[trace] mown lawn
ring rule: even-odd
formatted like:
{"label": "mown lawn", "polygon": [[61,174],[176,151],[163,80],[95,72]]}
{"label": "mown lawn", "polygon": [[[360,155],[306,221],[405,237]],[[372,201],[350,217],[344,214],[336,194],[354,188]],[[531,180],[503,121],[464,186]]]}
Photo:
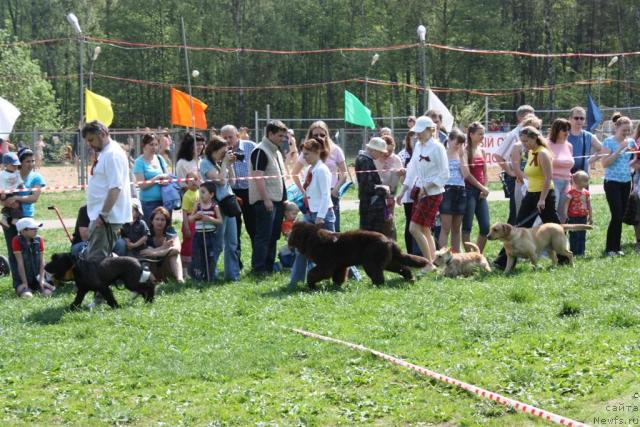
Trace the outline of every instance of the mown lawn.
{"label": "mown lawn", "polygon": [[[434,382],[365,354],[293,334],[286,328],[297,327],[372,347],[476,385],[594,425],[594,417],[639,417],[638,412],[611,412],[611,405],[640,405],[640,294],[638,257],[629,246],[623,258],[601,259],[608,212],[602,195],[595,198],[596,230],[589,234],[587,259],[577,260],[575,267],[550,268],[548,259],[537,272],[523,261],[511,276],[496,273],[455,280],[431,275],[411,285],[390,274],[386,286],[373,287],[369,281],[351,282],[341,290],[328,285],[317,291],[285,289],[288,277],[280,273],[258,283],[246,275],[239,284],[162,285],[155,303],[130,302],[128,292],[119,289],[115,294],[124,307],[116,311],[101,307],[93,311],[65,312],[73,297],[69,286],[50,299],[19,300],[13,296],[8,279],[0,280],[0,423],[4,425],[362,425],[522,425],[543,423],[440,383]],[[44,230],[49,253],[67,248],[62,230]],[[494,218],[505,218],[505,203],[492,205]],[[356,212],[348,212],[345,219],[351,229],[357,223]],[[491,259],[500,246],[492,242],[487,249]],[[633,241],[632,229],[625,227],[625,242]],[[244,251],[245,266],[250,253]]]}

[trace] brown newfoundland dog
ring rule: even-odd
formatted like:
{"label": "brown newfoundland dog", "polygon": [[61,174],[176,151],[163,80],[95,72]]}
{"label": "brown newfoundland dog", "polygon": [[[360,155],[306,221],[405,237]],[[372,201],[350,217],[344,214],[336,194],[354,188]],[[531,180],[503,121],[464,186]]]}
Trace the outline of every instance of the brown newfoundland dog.
{"label": "brown newfoundland dog", "polygon": [[342,284],[346,279],[347,271],[350,266],[359,265],[363,267],[366,273],[375,285],[384,284],[384,270],[398,273],[411,282],[414,278],[412,272],[408,267],[424,267],[428,263],[426,259],[418,256],[404,254],[395,242],[380,233],[376,232],[357,230],[340,233],[335,233],[324,230],[313,224],[306,222],[296,222],[293,227],[288,240],[289,246],[296,249],[316,264],[307,274],[307,283],[312,288],[321,280],[332,278],[334,284]]}

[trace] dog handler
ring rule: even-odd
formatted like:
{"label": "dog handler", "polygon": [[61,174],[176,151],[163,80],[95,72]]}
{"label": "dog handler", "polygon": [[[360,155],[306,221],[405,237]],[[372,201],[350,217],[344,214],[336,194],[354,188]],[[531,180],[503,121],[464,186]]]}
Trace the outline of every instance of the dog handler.
{"label": "dog handler", "polygon": [[132,222],[132,206],[129,179],[129,163],[126,155],[118,143],[111,139],[107,127],[98,121],[94,120],[86,124],[82,130],[82,136],[96,153],[97,157],[92,167],[86,194],[87,200],[87,212],[90,220],[89,227],[89,238],[87,247],[80,257],[83,261],[94,262],[99,262],[110,254],[117,239],[117,233],[124,223]]}

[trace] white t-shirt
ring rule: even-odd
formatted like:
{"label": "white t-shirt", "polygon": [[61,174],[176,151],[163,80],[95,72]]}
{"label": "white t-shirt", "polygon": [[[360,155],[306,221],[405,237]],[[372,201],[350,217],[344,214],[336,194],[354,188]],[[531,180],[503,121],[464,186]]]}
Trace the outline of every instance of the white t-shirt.
{"label": "white t-shirt", "polygon": [[511,131],[507,135],[503,142],[499,145],[494,154],[501,156],[505,160],[508,165],[511,165],[511,153],[513,149],[514,145],[520,138],[520,133],[522,129],[522,125],[518,125]]}
{"label": "white t-shirt", "polygon": [[[180,159],[176,164],[176,168],[175,170],[177,178],[181,179],[185,179],[188,172],[198,173],[198,158],[188,161],[184,159]],[[179,181],[178,184],[184,188],[188,185],[186,181]]]}
{"label": "white t-shirt", "polygon": [[15,190],[19,188],[23,188],[24,184],[19,171],[17,170],[13,172],[6,170],[2,170],[0,173],[0,190]]}
{"label": "white t-shirt", "polygon": [[307,197],[309,202],[309,211],[317,213],[318,218],[325,218],[329,208],[333,207],[331,196],[331,173],[327,165],[319,160],[311,169],[312,178],[309,186],[306,190]]}
{"label": "white t-shirt", "polygon": [[124,224],[132,221],[132,210],[131,195],[129,179],[129,164],[126,153],[122,149],[116,141],[110,140],[98,154],[97,162],[93,170],[93,174],[89,179],[87,190],[87,212],[91,222],[97,219],[101,211],[109,190],[113,188],[118,188],[121,190],[116,201],[111,211],[108,216],[107,221],[116,224]]}

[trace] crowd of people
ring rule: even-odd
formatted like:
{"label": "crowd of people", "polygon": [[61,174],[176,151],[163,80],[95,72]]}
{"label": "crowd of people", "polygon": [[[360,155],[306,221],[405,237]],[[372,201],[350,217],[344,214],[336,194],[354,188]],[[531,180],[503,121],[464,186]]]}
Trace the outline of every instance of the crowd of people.
{"label": "crowd of people", "polygon": [[[268,123],[262,140],[255,143],[229,123],[208,140],[199,133],[186,133],[180,143],[175,166],[167,154],[164,136],[148,133],[142,137],[142,154],[135,159],[109,136],[109,130],[96,120],[85,125],[81,136],[96,154],[86,194],[87,203],[79,211],[70,252],[82,263],[96,263],[114,253],[155,260],[150,266],[158,279],[184,282],[187,275],[195,281],[238,281],[243,268],[241,234],[246,231],[251,247],[250,273],[260,276],[291,267],[290,285],[304,281],[311,261],[282,244],[278,252],[278,239],[287,235],[297,217],[331,231],[341,231],[340,198],[350,175],[343,150],[331,139],[329,127],[322,121],[313,122],[298,145],[293,132],[277,119]],[[408,118],[409,131],[403,138],[403,147],[396,155],[396,141],[390,129],[384,128],[364,146],[354,161],[359,203],[359,229],[380,232],[394,240],[398,238],[395,223],[395,206],[402,206],[405,217],[404,242],[408,252],[424,256],[429,261],[422,274],[434,269],[433,261],[437,247],[450,247],[460,253],[463,242],[470,241],[474,223],[478,225],[476,245],[483,252],[490,226],[487,155],[482,146],[485,129],[479,121],[445,133],[440,112],[431,109],[422,116]],[[617,113],[612,117],[615,133],[602,141],[584,129],[586,113],[582,107],[573,107],[568,118],[554,119],[546,136],[532,106],[522,105],[516,112],[518,124],[507,136],[495,154],[509,206],[508,224],[529,228],[537,222],[589,223],[593,221],[589,190],[589,168],[599,160],[604,168],[604,189],[611,214],[604,251],[605,256],[620,256],[623,218],[630,202],[638,204],[640,157],[640,124],[632,137],[632,120]],[[54,289],[44,278],[44,241],[37,233],[34,206],[46,181],[34,169],[37,156],[29,148],[3,154],[0,181],[3,229],[9,255],[13,284],[17,295],[30,298],[35,290],[49,296]],[[585,232],[571,232],[571,251],[577,256],[585,254]],[[180,234],[172,226],[176,209],[182,212]],[[504,269],[506,258],[502,251],[493,264]],[[640,243],[640,225],[635,222],[636,239]],[[223,254],[223,272],[218,271],[219,256]],[[290,200],[292,187],[300,197]],[[358,278],[356,267],[351,274]]]}

